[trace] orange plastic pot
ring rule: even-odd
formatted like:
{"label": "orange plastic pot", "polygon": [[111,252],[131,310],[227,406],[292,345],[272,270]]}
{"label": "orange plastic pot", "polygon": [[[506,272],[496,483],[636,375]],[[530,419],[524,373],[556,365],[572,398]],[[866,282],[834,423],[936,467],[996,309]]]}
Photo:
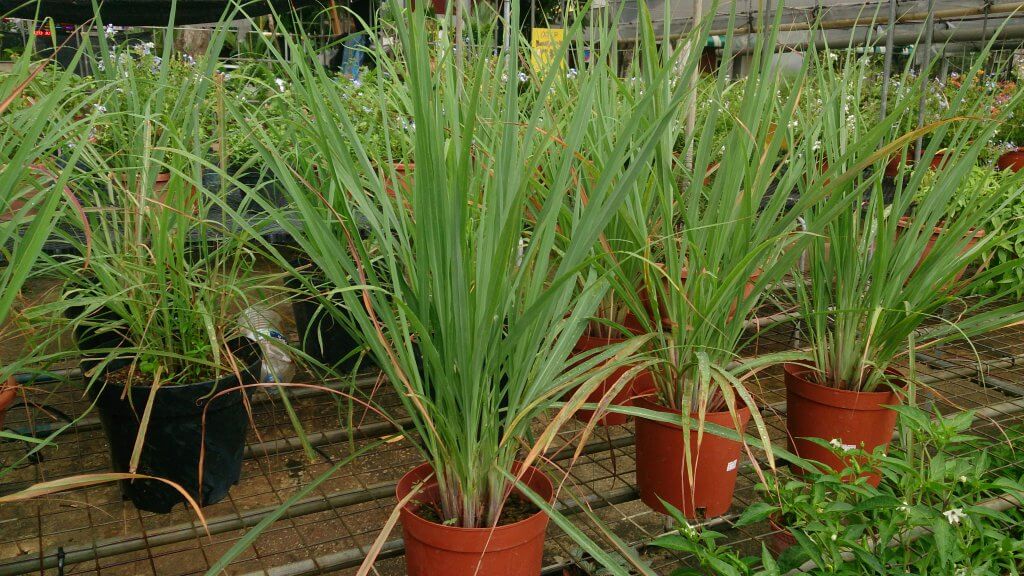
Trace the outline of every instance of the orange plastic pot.
{"label": "orange plastic pot", "polygon": [[[592,392],[588,395],[587,402],[596,404],[601,402],[615,385],[631,367],[623,366],[613,372]],[[580,353],[610,345],[625,342],[625,338],[590,336],[583,334],[574,348],[574,352]],[[610,404],[616,406],[631,406],[632,388],[631,383],[627,383],[615,395]],[[597,424],[607,426],[622,425],[627,422],[628,417],[624,414],[612,413],[606,413],[598,419]],[[595,411],[587,410],[579,410],[572,416],[576,419],[585,422],[591,421],[595,415]]]}
{"label": "orange plastic pot", "polygon": [[0,427],[2,427],[6,413],[15,400],[17,395],[17,387],[13,377],[9,377],[5,385],[0,386]]}
{"label": "orange plastic pot", "polygon": [[1016,148],[1016,149],[1003,153],[997,160],[996,166],[1000,170],[1010,170],[1014,172],[1017,172],[1024,168],[1024,148]]}
{"label": "orange plastic pot", "polygon": [[798,544],[796,538],[791,534],[789,530],[781,525],[778,518],[772,517],[767,520],[772,531],[768,536],[767,546],[772,553],[777,557],[793,546]]}
{"label": "orange plastic pot", "polygon": [[[412,174],[414,170],[414,163],[405,164],[399,163],[393,164],[396,175],[398,188],[403,192],[403,196],[407,197],[411,191],[412,187]],[[395,185],[386,174],[384,179],[385,191],[391,198],[396,198]]]}
{"label": "orange plastic pot", "polygon": [[[932,235],[922,252],[914,271],[918,269],[931,252],[940,235],[946,230],[941,227],[934,227]],[[986,233],[984,229],[971,229],[971,237],[966,245],[961,252],[961,254],[965,253],[974,247]],[[897,224],[900,230],[906,230],[910,228],[912,224],[910,219],[904,216],[900,218]],[[955,282],[959,282],[966,271],[967,267],[966,265],[955,275]]]}
{"label": "orange plastic pot", "polygon": [[[720,437],[705,430],[699,445],[696,430],[690,430],[690,459],[694,473],[692,482],[684,460],[686,453],[682,426],[637,417],[635,431],[637,482],[641,500],[654,510],[663,514],[668,513],[661,500],[667,502],[691,519],[711,518],[723,515],[730,508],[737,478],[742,446],[739,442]],[[636,407],[680,416],[680,412],[671,410],[656,403],[652,394],[639,395],[633,400]],[[707,413],[704,421],[736,430],[732,415],[727,412]],[[739,412],[739,433],[743,433],[750,419],[750,409],[744,406]],[[637,388],[653,383],[646,372],[636,383]],[[692,414],[690,419],[695,421],[698,415]]]}
{"label": "orange plastic pot", "polygon": [[[838,443],[842,449],[860,449],[871,452],[880,447],[887,448],[894,432],[898,413],[888,407],[900,404],[900,394],[893,390],[859,392],[828,387],[812,382],[808,376],[814,371],[806,366],[786,363],[783,367],[787,399],[787,428],[790,450],[801,458],[822,463],[837,471],[841,471],[849,466],[851,459],[838,457],[832,450],[815,443],[808,438],[816,438]],[[872,485],[876,487],[881,478],[874,473],[866,475]],[[901,377],[900,373],[893,368],[886,371],[892,376]],[[794,466],[793,470],[799,474],[803,471]]]}
{"label": "orange plastic pot", "polygon": [[[907,166],[911,166],[915,164],[915,152],[910,149],[904,159],[901,153],[891,157],[884,170],[885,177],[893,178],[899,174],[901,167],[901,159],[903,164]],[[943,164],[946,159],[945,153],[940,151],[935,153],[930,163],[930,169],[935,170],[939,169]]]}
{"label": "orange plastic pot", "polygon": [[[541,572],[548,516],[541,511],[519,522],[493,528],[463,528],[438,524],[418,516],[416,511],[423,503],[436,504],[439,499],[437,484],[432,478],[400,511],[408,576],[535,576]],[[410,494],[414,486],[431,476],[434,468],[428,463],[414,468],[399,481],[396,491],[397,498],[401,500]],[[554,493],[551,481],[538,469],[529,466],[522,480],[533,491],[550,502]]]}

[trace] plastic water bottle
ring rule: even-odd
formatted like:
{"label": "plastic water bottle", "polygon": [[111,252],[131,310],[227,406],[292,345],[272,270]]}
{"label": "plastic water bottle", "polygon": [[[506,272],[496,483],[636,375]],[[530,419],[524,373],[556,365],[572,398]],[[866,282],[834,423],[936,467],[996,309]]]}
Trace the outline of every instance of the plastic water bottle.
{"label": "plastic water bottle", "polygon": [[265,307],[256,305],[245,309],[239,314],[238,321],[244,336],[257,343],[260,347],[262,352],[261,381],[265,383],[279,382],[289,382],[295,372],[295,365],[287,350],[287,341],[283,334],[277,326],[282,322],[279,314]]}

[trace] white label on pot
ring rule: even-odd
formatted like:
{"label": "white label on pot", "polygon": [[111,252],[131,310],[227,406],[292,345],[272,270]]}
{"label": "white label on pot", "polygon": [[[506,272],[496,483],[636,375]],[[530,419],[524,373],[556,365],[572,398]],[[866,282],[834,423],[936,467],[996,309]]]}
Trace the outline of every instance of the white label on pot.
{"label": "white label on pot", "polygon": [[725,471],[730,472],[736,469],[738,464],[738,460],[731,460],[727,465],[727,469]]}

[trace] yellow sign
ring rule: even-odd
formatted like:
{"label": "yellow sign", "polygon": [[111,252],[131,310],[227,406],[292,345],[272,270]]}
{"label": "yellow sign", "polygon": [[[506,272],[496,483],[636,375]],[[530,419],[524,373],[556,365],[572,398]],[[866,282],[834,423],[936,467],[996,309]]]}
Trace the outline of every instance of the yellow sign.
{"label": "yellow sign", "polygon": [[[536,75],[540,76],[552,65],[561,47],[564,37],[564,29],[533,28],[532,33],[532,38],[531,43],[532,47],[531,64]],[[564,67],[564,60],[561,65]]]}

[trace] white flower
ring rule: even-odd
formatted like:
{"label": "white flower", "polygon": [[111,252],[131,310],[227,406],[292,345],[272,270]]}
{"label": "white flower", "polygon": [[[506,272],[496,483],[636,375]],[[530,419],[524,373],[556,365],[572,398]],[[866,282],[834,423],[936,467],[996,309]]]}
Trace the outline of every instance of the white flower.
{"label": "white flower", "polygon": [[360,88],[362,85],[361,81],[357,79],[353,79],[352,81],[353,85],[357,88]]}
{"label": "white flower", "polygon": [[842,449],[843,445],[840,439],[836,438],[834,438],[829,442],[831,446],[838,449]]}
{"label": "white flower", "polygon": [[371,113],[372,111],[373,110],[369,107],[364,105],[363,107],[362,105],[362,109],[364,113]]}
{"label": "white flower", "polygon": [[508,81],[508,75],[505,73],[503,73],[501,77],[502,81],[502,82],[507,83]]}
{"label": "white flower", "polygon": [[104,35],[107,39],[111,39],[115,36],[116,32],[115,27],[111,24],[107,24],[104,29]]}
{"label": "white flower", "polygon": [[578,74],[578,70],[575,68],[569,68],[566,75],[568,79],[569,78],[575,78]]}
{"label": "white flower", "polygon": [[966,518],[962,508],[956,508],[943,512],[943,514],[951,525],[958,525],[962,519]]}
{"label": "white flower", "polygon": [[528,79],[528,75],[524,72],[519,72],[517,76],[520,83],[525,83]]}
{"label": "white flower", "polygon": [[275,78],[274,82],[277,86],[280,92],[285,92],[285,90],[286,84],[284,80],[280,78]]}
{"label": "white flower", "polygon": [[902,512],[906,512],[908,510],[909,504],[907,501],[903,501],[901,506],[897,509]]}
{"label": "white flower", "polygon": [[963,475],[962,474],[959,478],[959,481],[962,483],[966,484],[968,481],[967,477]]}
{"label": "white flower", "polygon": [[836,541],[837,539],[837,533],[836,535],[835,533],[831,535],[831,539],[832,541]]}
{"label": "white flower", "polygon": [[148,55],[152,52],[151,51],[155,48],[155,43],[151,42],[147,42],[143,44],[142,45],[143,54]]}
{"label": "white flower", "polygon": [[93,104],[93,108],[95,112],[100,113],[106,113],[107,111],[106,107],[102,105],[98,104]]}

